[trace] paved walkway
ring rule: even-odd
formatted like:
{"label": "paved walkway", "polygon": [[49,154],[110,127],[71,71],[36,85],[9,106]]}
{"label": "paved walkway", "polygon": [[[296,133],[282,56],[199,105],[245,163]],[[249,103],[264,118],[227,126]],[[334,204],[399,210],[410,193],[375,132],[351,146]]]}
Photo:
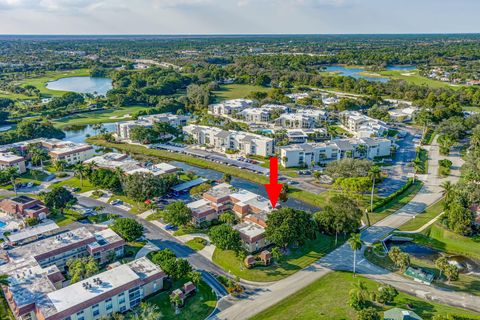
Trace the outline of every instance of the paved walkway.
{"label": "paved walkway", "polygon": [[147,244],[138,251],[135,257],[135,259],[138,259],[146,256],[149,252],[160,250],[160,248],[151,242],[149,241],[148,240]]}
{"label": "paved walkway", "polygon": [[[333,270],[352,270],[353,264],[353,253],[349,246],[345,244],[311,265],[287,278],[266,287],[260,288],[249,296],[242,299],[231,297],[222,300],[219,306],[220,312],[214,317],[218,319],[247,319],[283,300],[293,293],[307,286]],[[460,173],[459,169],[462,164],[462,160],[458,151],[452,152],[449,157],[439,156],[439,148],[435,140],[429,148],[429,165],[428,176],[423,187],[409,203],[395,213],[389,216],[362,232],[362,240],[369,244],[382,239],[395,229],[407,222],[426,208],[441,198],[441,182],[448,180],[455,182],[459,179]],[[365,276],[374,280],[391,284],[400,290],[425,299],[480,312],[480,297],[470,295],[452,291],[446,291],[424,285],[371,264],[357,254],[357,271]],[[447,178],[438,178],[438,160],[449,158],[453,163],[451,175]]]}

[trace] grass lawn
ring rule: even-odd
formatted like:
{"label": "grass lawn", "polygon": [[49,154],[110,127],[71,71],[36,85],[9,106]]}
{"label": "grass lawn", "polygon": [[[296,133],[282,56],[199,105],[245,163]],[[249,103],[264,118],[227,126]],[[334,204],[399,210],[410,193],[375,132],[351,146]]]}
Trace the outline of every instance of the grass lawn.
{"label": "grass lawn", "polygon": [[171,288],[147,299],[147,302],[158,306],[162,314],[162,318],[166,319],[189,320],[202,320],[208,317],[215,307],[217,299],[215,294],[209,286],[203,281],[200,282],[197,288],[197,294],[186,299],[184,307],[181,310],[180,314],[175,314],[175,309],[170,301],[170,294],[173,290],[182,286],[187,280],[183,279],[175,282]]}
{"label": "grass lawn", "polygon": [[446,88],[457,89],[462,86],[452,85],[446,82],[430,79],[426,77],[420,76],[418,70],[407,71],[395,70],[387,70],[389,71],[384,71],[376,72],[381,76],[385,76],[391,79],[399,80],[403,80],[410,83],[417,85],[425,85],[434,88]]}
{"label": "grass lawn", "polygon": [[467,256],[480,261],[480,236],[472,237],[467,237],[456,234],[451,231],[446,229],[438,223],[436,223],[420,234],[407,235],[415,238],[415,242],[438,250],[454,254],[458,254]]}
{"label": "grass lawn", "polygon": [[[375,291],[379,284],[372,280],[361,277],[353,278],[351,273],[341,272],[331,272],[325,276],[268,309],[251,318],[253,320],[260,320],[273,319],[277,320],[304,319],[356,319],[356,314],[355,310],[348,306],[349,296],[349,292],[352,288],[353,284],[360,280],[365,283],[369,291]],[[464,316],[468,316],[472,319],[480,319],[480,316],[476,313],[427,301],[400,292],[391,305],[384,307],[380,305],[373,305],[380,313],[394,307],[398,307],[407,309],[409,305],[412,310],[425,319],[430,319],[435,315],[440,314],[444,315],[451,314]]]}
{"label": "grass lawn", "polygon": [[142,202],[137,202],[123,195],[114,195],[109,199],[109,203],[117,199],[118,199],[131,206],[131,209],[128,211],[133,214],[138,214],[143,212],[149,210],[149,207]]}
{"label": "grass lawn", "polygon": [[60,227],[69,225],[70,224],[78,220],[85,218],[86,216],[76,211],[69,209],[65,209],[63,214],[57,213],[53,215],[52,214],[49,218],[56,222]]}
{"label": "grass lawn", "polygon": [[381,220],[387,216],[395,212],[400,209],[411,201],[415,196],[419,192],[423,185],[423,183],[417,180],[415,183],[410,186],[403,192],[399,195],[391,200],[381,207],[375,209],[373,214],[370,214],[370,219],[372,224]]}
{"label": "grass lawn", "polygon": [[138,241],[136,242],[127,242],[124,248],[124,263],[130,261],[134,260],[137,253],[146,245],[146,241]]}
{"label": "grass lawn", "polygon": [[78,177],[73,177],[68,179],[52,184],[52,186],[66,186],[74,188],[79,188],[81,193],[97,189],[85,178],[83,180],[83,185]]}
{"label": "grass lawn", "polygon": [[148,109],[148,107],[142,106],[129,106],[127,107],[122,107],[117,109],[103,110],[91,112],[75,114],[54,121],[54,125],[59,128],[63,128],[69,126],[82,126],[95,124],[108,123],[127,120],[131,120],[131,115],[139,111]]}
{"label": "grass lawn", "polygon": [[465,106],[464,108],[463,106],[463,110],[466,111],[476,112],[480,112],[480,107]]}
{"label": "grass lawn", "polygon": [[205,239],[198,237],[194,237],[193,239],[186,242],[185,244],[191,248],[196,251],[200,251],[201,250],[206,246],[207,242]]}
{"label": "grass lawn", "polygon": [[412,219],[408,222],[400,227],[399,230],[404,231],[414,231],[418,229],[440,214],[443,210],[444,201],[441,200],[428,207],[425,211],[419,214]]}
{"label": "grass lawn", "polygon": [[264,87],[254,85],[242,84],[229,84],[220,86],[220,90],[212,92],[216,97],[216,101],[219,102],[223,100],[235,99],[240,98],[244,98],[252,92],[268,92],[272,89]]}
{"label": "grass lawn", "polygon": [[[237,257],[233,251],[225,250],[215,249],[213,256],[213,261],[225,270],[236,276],[246,280],[261,282],[269,282],[278,280],[286,277],[300,270],[314,262],[326,254],[335,249],[335,238],[325,235],[317,234],[317,239],[308,242],[302,246],[296,249],[291,249],[289,254],[281,257],[280,261],[274,261],[271,266],[263,267],[259,266],[251,269],[246,268],[242,260]],[[346,240],[339,237],[338,247]]]}
{"label": "grass lawn", "polygon": [[25,79],[18,82],[23,86],[30,85],[34,86],[40,90],[41,95],[49,95],[60,96],[66,93],[66,91],[50,90],[46,88],[46,83],[50,81],[58,80],[58,79],[66,77],[89,76],[89,69],[76,69],[74,70],[50,71],[45,72],[45,74],[38,77],[34,77]]}

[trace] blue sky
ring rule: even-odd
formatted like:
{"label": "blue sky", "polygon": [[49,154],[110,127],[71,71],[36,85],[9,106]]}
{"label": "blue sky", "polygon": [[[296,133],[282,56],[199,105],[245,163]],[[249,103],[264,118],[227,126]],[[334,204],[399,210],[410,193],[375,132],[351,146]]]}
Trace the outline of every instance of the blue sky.
{"label": "blue sky", "polygon": [[320,34],[345,33],[463,33],[480,32],[480,20],[478,16],[480,9],[480,0],[0,0],[0,33],[5,34],[207,34],[309,33]]}

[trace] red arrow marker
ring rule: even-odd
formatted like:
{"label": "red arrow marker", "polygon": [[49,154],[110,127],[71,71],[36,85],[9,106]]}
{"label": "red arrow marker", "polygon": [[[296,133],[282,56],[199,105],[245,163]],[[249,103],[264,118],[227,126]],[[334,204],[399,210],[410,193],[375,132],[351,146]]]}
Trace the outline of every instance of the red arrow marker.
{"label": "red arrow marker", "polygon": [[270,183],[265,185],[266,190],[270,201],[273,209],[276,205],[283,186],[282,184],[278,184],[278,161],[276,157],[271,157],[270,160]]}

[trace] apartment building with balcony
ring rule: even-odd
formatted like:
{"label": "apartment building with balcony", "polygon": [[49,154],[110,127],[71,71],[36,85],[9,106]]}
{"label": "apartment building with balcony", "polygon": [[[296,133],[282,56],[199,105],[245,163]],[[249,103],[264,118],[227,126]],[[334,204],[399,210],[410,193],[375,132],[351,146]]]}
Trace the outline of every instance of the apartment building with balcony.
{"label": "apartment building with balcony", "polygon": [[279,148],[280,154],[280,161],[283,167],[297,167],[317,165],[324,165],[330,162],[346,158],[356,158],[373,160],[378,157],[383,157],[391,155],[392,142],[384,138],[366,138],[354,139],[339,139],[328,141],[321,143],[307,143],[291,145]]}
{"label": "apartment building with balcony", "polygon": [[92,233],[85,228],[79,228],[20,246],[7,251],[7,262],[0,267],[0,273],[9,275],[9,285],[3,288],[8,303],[17,319],[28,320],[92,320],[111,315],[116,312],[124,312],[138,305],[143,298],[162,289],[165,274],[161,269],[146,258],[142,258],[125,264],[118,264],[104,272],[74,284],[67,280],[64,275],[66,263],[69,259],[91,256],[101,265],[109,263],[113,257],[123,257],[124,240],[109,228]]}
{"label": "apartment building with balcony", "polygon": [[192,138],[196,144],[210,147],[221,152],[236,151],[241,154],[248,155],[254,155],[266,157],[270,156],[274,154],[274,139],[263,136],[246,132],[230,130],[224,130],[219,128],[199,125],[189,125],[184,127],[183,128],[183,132]]}
{"label": "apartment building with balcony", "polygon": [[388,130],[388,127],[386,123],[380,120],[371,118],[357,111],[352,111],[348,110],[340,113],[339,116],[340,120],[343,125],[347,130],[358,138],[379,137],[383,136]]}
{"label": "apartment building with balcony", "polygon": [[117,122],[115,128],[115,132],[118,139],[123,140],[130,140],[130,130],[135,127],[141,126],[151,128],[153,127],[155,123],[167,123],[173,127],[180,128],[186,125],[190,117],[183,115],[176,115],[169,113],[162,113],[164,114],[159,114],[143,116],[138,117],[138,119],[129,121]]}
{"label": "apartment building with balcony", "polygon": [[5,169],[9,167],[13,167],[17,168],[18,173],[21,174],[26,172],[25,158],[21,156],[15,154],[11,152],[3,152],[5,153],[0,153],[0,169]]}

